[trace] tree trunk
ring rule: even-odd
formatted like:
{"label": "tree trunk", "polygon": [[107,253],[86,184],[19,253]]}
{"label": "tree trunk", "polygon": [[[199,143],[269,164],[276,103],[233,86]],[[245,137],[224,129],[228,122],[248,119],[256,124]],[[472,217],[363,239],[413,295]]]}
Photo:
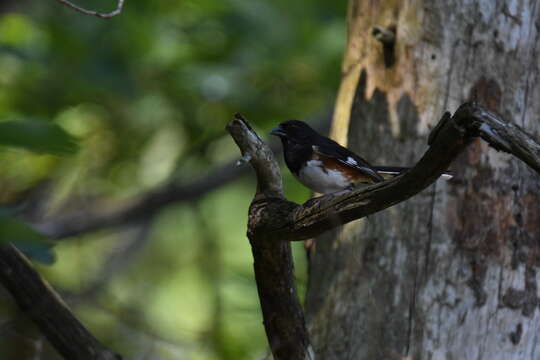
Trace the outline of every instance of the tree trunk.
{"label": "tree trunk", "polygon": [[[310,254],[310,277],[306,309],[308,324],[316,357],[320,359],[401,359],[409,356],[413,359],[540,359],[540,331],[537,268],[540,263],[540,177],[510,155],[499,153],[478,140],[453,164],[454,181],[441,181],[414,198],[362,221],[357,221],[318,238]],[[474,100],[538,137],[540,126],[540,0],[496,1],[492,0],[382,1],[351,0],[349,10],[349,38],[343,66],[343,74],[331,135],[377,165],[413,165],[426,149],[428,132],[445,110],[454,111],[463,101]],[[380,41],[381,33],[377,26],[396,34]]]}

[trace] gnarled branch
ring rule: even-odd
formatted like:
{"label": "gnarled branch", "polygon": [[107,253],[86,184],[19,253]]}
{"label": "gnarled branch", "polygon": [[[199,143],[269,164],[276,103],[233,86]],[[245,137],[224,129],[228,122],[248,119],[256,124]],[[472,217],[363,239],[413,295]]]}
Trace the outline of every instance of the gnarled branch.
{"label": "gnarled branch", "polygon": [[415,195],[433,183],[474,138],[481,137],[496,149],[512,153],[540,174],[540,146],[535,139],[513,124],[506,123],[479,105],[472,103],[464,103],[452,116],[446,112],[428,138],[429,148],[417,164],[407,172],[388,181],[352,191],[328,195],[312,199],[300,206],[283,198],[279,170],[268,148],[241,117],[237,116],[229,125],[228,129],[245,158],[251,158],[250,162],[257,174],[258,188],[249,210],[248,234],[255,261],[255,273],[267,336],[275,359],[309,359],[309,342],[301,309],[295,291],[288,241],[304,240],[338,226],[388,208]]}
{"label": "gnarled branch", "polygon": [[[293,263],[290,243],[283,241],[267,241],[256,233],[264,230],[259,227],[261,218],[276,216],[276,218],[286,218],[286,214],[297,206],[297,204],[286,201],[283,195],[282,182],[279,168],[271,150],[258,136],[241,116],[237,114],[234,121],[228,125],[227,129],[241,150],[243,156],[250,159],[250,163],[256,172],[258,181],[257,191],[249,210],[249,227],[248,234],[252,249],[256,282],[264,320],[265,328],[272,352],[275,360],[303,360],[310,359],[310,345],[302,309],[296,292],[293,271]],[[281,212],[272,214],[272,209]]]}

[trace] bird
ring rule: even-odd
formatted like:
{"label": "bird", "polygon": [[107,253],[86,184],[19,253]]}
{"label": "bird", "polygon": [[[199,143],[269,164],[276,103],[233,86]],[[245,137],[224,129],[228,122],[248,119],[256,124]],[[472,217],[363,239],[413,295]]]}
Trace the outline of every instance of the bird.
{"label": "bird", "polygon": [[[340,191],[353,189],[356,184],[372,184],[381,182],[398,175],[409,169],[408,167],[392,166],[374,166],[358,155],[334,141],[318,133],[304,122],[297,120],[289,120],[281,123],[269,133],[279,137],[282,143],[285,162],[290,171],[302,184],[316,193],[327,194],[335,193]],[[453,177],[446,173],[441,176],[447,179]]]}

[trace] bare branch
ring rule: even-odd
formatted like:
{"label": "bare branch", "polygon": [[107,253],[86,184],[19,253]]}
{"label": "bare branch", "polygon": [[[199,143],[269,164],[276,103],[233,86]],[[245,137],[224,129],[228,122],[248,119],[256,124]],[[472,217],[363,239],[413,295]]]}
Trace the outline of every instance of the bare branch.
{"label": "bare branch", "polygon": [[20,308],[38,327],[41,332],[62,356],[67,359],[82,360],[120,360],[121,356],[114,353],[101,344],[77,319],[54,290],[45,282],[22,254],[12,245],[0,248],[0,282],[9,291]]}
{"label": "bare branch", "polygon": [[242,159],[247,159],[255,170],[257,177],[257,192],[256,197],[271,197],[284,198],[281,176],[278,165],[274,158],[273,152],[252,129],[240,114],[236,114],[234,121],[227,126],[227,129],[241,150],[243,155]]}
{"label": "bare branch", "polygon": [[448,168],[451,163],[466,147],[472,139],[479,136],[496,149],[505,151],[514,155],[540,173],[540,144],[516,125],[506,123],[482,107],[472,103],[466,103],[459,108],[453,116],[445,114],[430,136],[429,141],[430,147],[419,162],[406,173],[388,181],[353,191],[312,199],[305,204],[294,209],[289,216],[288,223],[283,226],[284,219],[271,218],[272,223],[264,226],[266,236],[291,240],[305,240],[332,228],[388,208],[413,196],[430,185]]}
{"label": "bare branch", "polygon": [[[183,202],[192,202],[212,191],[227,184],[236,179],[248,173],[250,169],[246,166],[238,167],[238,160],[231,160],[204,176],[186,184],[174,180],[146,193],[120,203],[101,201],[95,201],[85,206],[83,211],[70,213],[68,215],[34,221],[28,220],[38,231],[52,238],[59,239],[106,228],[132,224],[150,218],[167,206]],[[332,113],[329,111],[315,117],[315,127],[324,133],[328,130]],[[272,152],[280,152],[280,147],[277,142],[270,145]],[[30,210],[41,207],[31,202]],[[250,160],[247,156],[240,161]]]}
{"label": "bare branch", "polygon": [[108,13],[102,13],[91,10],[85,9],[74,4],[67,0],[55,0],[60,3],[77,11],[86,15],[94,16],[105,19],[109,19],[121,13],[123,9],[124,1],[126,0],[118,0],[117,4],[117,8],[113,11]]}
{"label": "bare branch", "polygon": [[[299,205],[284,200],[282,182],[279,168],[271,150],[258,136],[241,116],[237,114],[232,122],[228,125],[227,129],[241,150],[243,157],[248,158],[257,175],[258,182],[257,191],[249,210],[249,228],[248,233],[254,259],[254,269],[259,297],[263,314],[265,330],[275,360],[306,360],[311,358],[310,349],[310,344],[303,313],[296,291],[293,270],[293,263],[290,243],[283,241],[267,241],[257,234],[265,231],[258,226],[262,224],[261,219],[268,219],[272,217],[287,219],[287,213]],[[280,210],[274,213],[272,209]]]}
{"label": "bare branch", "polygon": [[99,201],[86,207],[84,211],[74,213],[53,219],[47,219],[33,224],[34,228],[45,235],[58,239],[64,238],[105,228],[135,223],[152,217],[163,208],[174,203],[195,201],[209,192],[224,185],[248,172],[249,167],[235,167],[235,160],[211,172],[206,176],[187,184],[182,184],[171,182],[127,201],[112,205],[103,201]]}
{"label": "bare branch", "polygon": [[133,259],[137,256],[148,242],[150,232],[154,218],[150,218],[139,223],[131,228],[126,229],[125,233],[118,234],[127,240],[119,244],[107,258],[100,267],[96,274],[89,281],[85,283],[84,287],[76,292],[71,292],[62,291],[63,296],[71,301],[87,301],[95,297],[104,288],[109,284],[112,278],[117,276],[132,263]]}
{"label": "bare branch", "polygon": [[303,316],[294,287],[293,268],[288,241],[304,240],[346,223],[369,215],[397,204],[417,194],[438,179],[451,163],[468,145],[475,137],[481,137],[497,150],[503,150],[516,156],[540,173],[540,144],[518,127],[504,122],[480,106],[472,103],[465,103],[452,116],[446,112],[428,138],[429,148],[417,164],[407,172],[390,180],[350,192],[346,191],[312,199],[301,206],[284,199],[279,170],[267,147],[239,115],[229,124],[228,129],[241,151],[244,158],[248,158],[256,173],[259,184],[249,210],[248,233],[255,262],[255,273],[267,336],[275,359],[309,359],[309,341]]}
{"label": "bare branch", "polygon": [[540,145],[538,141],[524,131],[518,125],[503,121],[494,114],[480,107],[473,108],[473,117],[475,120],[470,126],[471,131],[477,131],[479,136],[497,150],[501,150],[514,155],[524,162],[530,167],[540,174]]}
{"label": "bare branch", "polygon": [[291,240],[303,240],[334,227],[371,214],[392,206],[413,196],[431,184],[448,168],[451,163],[466,147],[473,138],[479,136],[497,150],[502,150],[516,156],[540,174],[540,144],[516,125],[502,121],[494,114],[476,104],[466,103],[457,110],[452,118],[447,112],[429,137],[430,147],[419,162],[408,172],[389,181],[335,197],[329,196],[314,199],[304,206],[296,209],[292,215],[290,224],[283,230]]}

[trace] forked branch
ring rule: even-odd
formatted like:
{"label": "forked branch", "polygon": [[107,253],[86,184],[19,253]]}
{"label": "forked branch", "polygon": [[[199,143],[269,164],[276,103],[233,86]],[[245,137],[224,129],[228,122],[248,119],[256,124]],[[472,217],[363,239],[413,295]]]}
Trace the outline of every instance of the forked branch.
{"label": "forked branch", "polygon": [[502,121],[494,114],[474,103],[464,103],[452,116],[446,112],[427,140],[429,148],[417,164],[407,172],[390,180],[353,191],[311,199],[302,206],[288,201],[284,198],[279,170],[270,150],[241,116],[237,115],[227,128],[242,152],[243,158],[249,160],[257,175],[258,188],[249,210],[248,233],[255,261],[255,273],[267,336],[275,359],[310,359],[310,347],[302,311],[294,289],[289,241],[304,240],[346,223],[369,215],[397,204],[417,194],[435,181],[474,138],[480,137],[496,149],[513,154],[540,174],[540,144],[518,126]]}
{"label": "forked branch", "polygon": [[249,210],[248,236],[251,244],[254,261],[254,268],[258,292],[264,319],[265,328],[274,359],[306,360],[311,358],[309,341],[303,313],[295,288],[292,254],[289,241],[266,241],[260,234],[265,233],[263,224],[272,222],[272,217],[285,220],[290,212],[299,205],[284,199],[281,176],[278,165],[274,158],[272,150],[266,145],[241,116],[237,114],[234,121],[228,125],[227,129],[241,150],[244,159],[248,159],[257,174],[258,184],[256,193]]}

